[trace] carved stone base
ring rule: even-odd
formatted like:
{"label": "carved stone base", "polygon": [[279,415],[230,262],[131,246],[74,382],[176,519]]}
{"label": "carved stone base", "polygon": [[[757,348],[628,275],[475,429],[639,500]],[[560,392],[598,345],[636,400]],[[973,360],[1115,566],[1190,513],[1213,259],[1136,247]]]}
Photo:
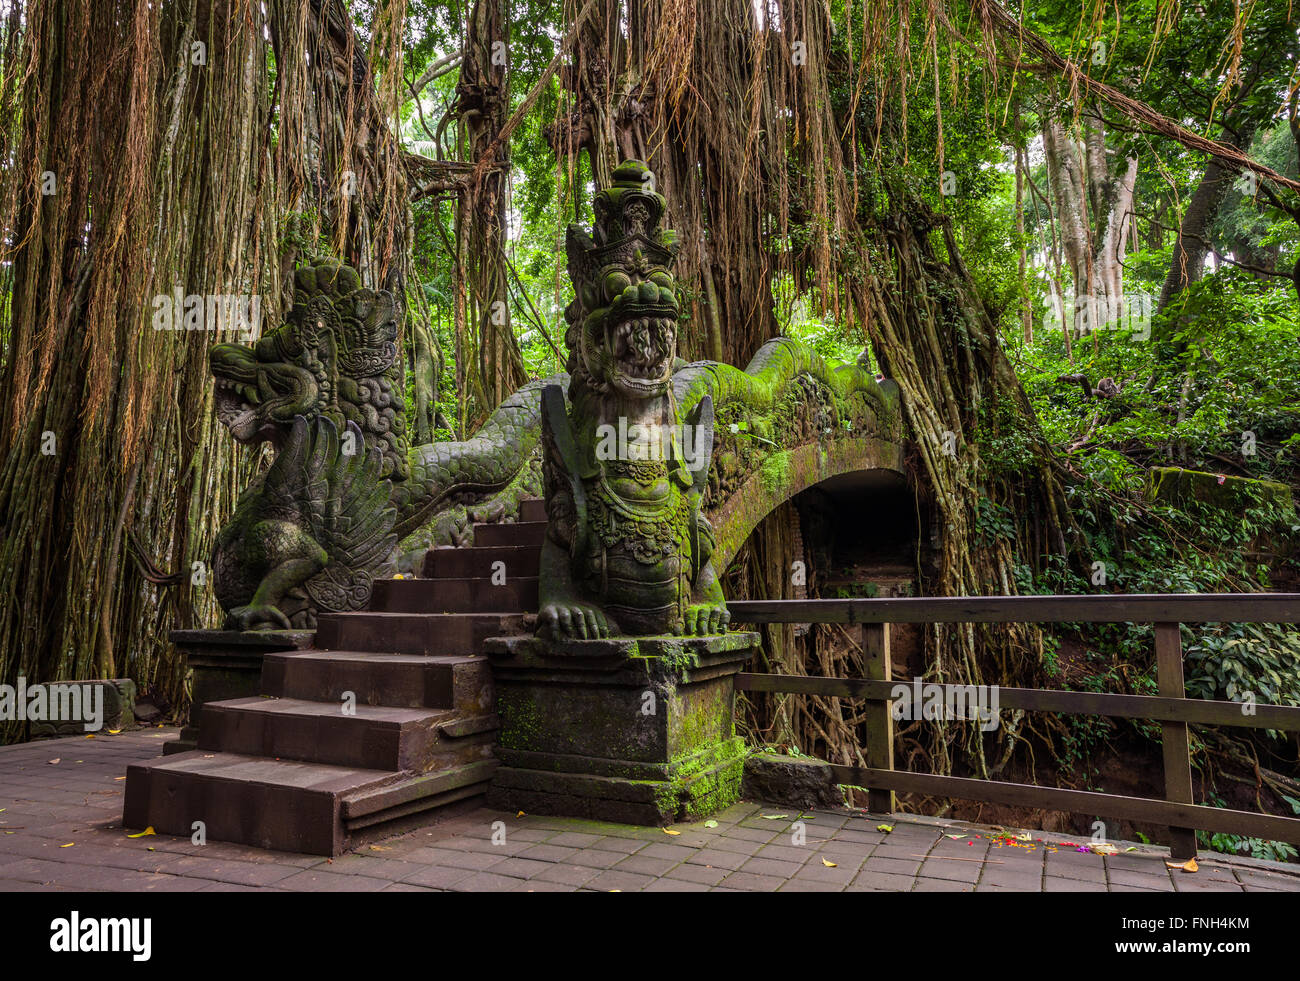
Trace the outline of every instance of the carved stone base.
{"label": "carved stone base", "polygon": [[492,638],[484,646],[493,666],[501,728],[497,754],[502,763],[488,792],[487,805],[503,809],[649,825],[700,818],[739,800],[746,748],[734,732],[734,680],[759,644],[759,634],[741,632],[693,638],[663,637],[551,642],[530,637]]}

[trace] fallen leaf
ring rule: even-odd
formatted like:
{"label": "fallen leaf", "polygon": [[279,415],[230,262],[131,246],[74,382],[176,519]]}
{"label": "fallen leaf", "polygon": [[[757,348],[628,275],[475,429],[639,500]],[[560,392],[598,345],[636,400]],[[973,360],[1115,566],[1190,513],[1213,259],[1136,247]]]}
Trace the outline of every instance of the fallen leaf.
{"label": "fallen leaf", "polygon": [[120,734],[122,730],[118,729],[110,729],[107,733],[114,735]]}
{"label": "fallen leaf", "polygon": [[1183,871],[1192,873],[1197,872],[1199,867],[1195,858],[1193,858],[1184,863],[1166,862],[1166,866],[1171,869],[1178,869]]}
{"label": "fallen leaf", "polygon": [[887,834],[894,830],[892,825],[882,824],[877,826],[876,830]]}
{"label": "fallen leaf", "polygon": [[46,762],[51,765],[56,765],[61,762],[61,758],[55,758]]}
{"label": "fallen leaf", "polygon": [[152,826],[149,826],[142,832],[135,834],[131,834],[126,837],[130,838],[138,838],[146,836],[155,836],[156,832]]}
{"label": "fallen leaf", "polygon": [[152,846],[148,846],[147,849],[148,850],[152,852],[156,851],[156,848]]}
{"label": "fallen leaf", "polygon": [[837,863],[835,863],[823,857],[821,860],[823,865],[826,867],[831,868],[837,867]]}
{"label": "fallen leaf", "polygon": [[369,848],[374,851],[379,851],[381,852],[391,850],[391,847],[387,846],[374,845],[370,845]]}
{"label": "fallen leaf", "polygon": [[1123,850],[1127,853],[1128,852],[1136,851],[1138,847],[1134,846],[1130,846]]}
{"label": "fallen leaf", "polygon": [[1113,855],[1118,854],[1118,848],[1112,844],[1106,843],[1098,843],[1091,846],[1092,852],[1099,855]]}
{"label": "fallen leaf", "polygon": [[682,833],[679,831],[667,828],[662,828],[663,832],[668,835],[674,836],[678,836]]}
{"label": "fallen leaf", "polygon": [[521,810],[519,812],[518,810],[516,817],[521,817],[525,816],[525,811]]}
{"label": "fallen leaf", "polygon": [[961,839],[967,837],[966,835],[962,834],[963,835],[953,834],[946,834],[945,837],[956,840],[957,839]]}
{"label": "fallen leaf", "polygon": [[783,819],[788,818],[788,814],[763,814],[759,816],[764,819],[772,820]]}
{"label": "fallen leaf", "polygon": [[88,734],[84,737],[87,739],[93,739],[95,738],[94,734]]}
{"label": "fallen leaf", "polygon": [[1031,834],[1027,832],[1015,836],[1016,840],[1023,841],[1031,841]]}
{"label": "fallen leaf", "polygon": [[715,820],[708,820],[704,822],[704,827],[712,829],[718,827],[718,822]]}
{"label": "fallen leaf", "polygon": [[126,780],[126,776],[120,776],[114,778],[115,781],[119,781]]}
{"label": "fallen leaf", "polygon": [[75,842],[69,842],[71,843],[64,844],[59,847],[61,848],[73,847],[75,844]]}

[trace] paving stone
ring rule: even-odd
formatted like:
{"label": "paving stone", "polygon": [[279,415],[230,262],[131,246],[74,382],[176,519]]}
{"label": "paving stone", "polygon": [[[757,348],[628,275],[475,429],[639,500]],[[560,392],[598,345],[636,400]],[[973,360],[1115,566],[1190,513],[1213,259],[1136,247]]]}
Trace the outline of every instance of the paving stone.
{"label": "paving stone", "polygon": [[485,871],[472,872],[468,877],[459,880],[449,887],[453,892],[495,892],[508,891],[517,886],[520,880],[512,877]]}
{"label": "paving stone", "polygon": [[978,862],[959,862],[934,858],[925,860],[918,871],[918,876],[924,878],[970,883],[974,883],[979,877],[980,872],[983,866]]}
{"label": "paving stone", "polygon": [[1158,875],[1116,869],[1109,873],[1109,883],[1113,891],[1117,887],[1132,887],[1173,892],[1174,887],[1168,874]]}
{"label": "paving stone", "polygon": [[1172,879],[1176,892],[1232,892],[1239,893],[1244,891],[1240,883],[1233,881],[1204,877],[1194,873],[1187,873],[1177,872]]}
{"label": "paving stone", "polygon": [[577,850],[575,854],[566,861],[570,863],[600,869],[609,869],[628,858],[624,853],[590,848]]}
{"label": "paving stone", "polygon": [[581,848],[585,848],[595,845],[608,836],[570,831],[563,831],[556,834],[548,840],[548,844]]}
{"label": "paving stone", "polygon": [[914,878],[921,865],[922,859],[897,859],[879,858],[874,855],[864,861],[862,865],[862,871],[870,871],[906,875]]}
{"label": "paving stone", "polygon": [[1044,879],[1044,892],[1107,892],[1105,884],[1086,880],[1074,880],[1058,877],[1048,877]]}
{"label": "paving stone", "polygon": [[286,878],[280,880],[275,884],[280,888],[296,891],[320,892],[335,891],[376,891],[390,884],[388,880],[359,875],[339,873],[309,869],[300,871]]}
{"label": "paving stone", "polygon": [[759,857],[750,859],[740,867],[740,871],[761,875],[778,876],[785,879],[791,878],[803,865],[799,862],[788,862]]}
{"label": "paving stone", "polygon": [[665,878],[700,883],[712,886],[717,884],[730,874],[731,870],[686,863],[669,870],[665,874]]}
{"label": "paving stone", "polygon": [[709,892],[711,888],[708,884],[680,879],[661,878],[653,881],[641,891],[646,892]]}
{"label": "paving stone", "polygon": [[722,837],[764,843],[770,842],[783,829],[772,827],[770,822],[763,822],[761,827],[750,827],[743,825],[728,829]]}
{"label": "paving stone", "polygon": [[558,882],[549,881],[535,878],[520,883],[512,892],[574,892],[578,890],[579,886]]}
{"label": "paving stone", "polygon": [[714,840],[708,847],[718,850],[746,856],[752,856],[765,846],[763,842],[744,839],[736,839],[721,837]]}
{"label": "paving stone", "polygon": [[807,845],[799,846],[787,844],[769,844],[761,847],[755,854],[755,858],[774,860],[801,865],[810,859],[814,850]]}
{"label": "paving stone", "polygon": [[911,891],[915,881],[913,876],[871,871],[862,871],[858,875],[846,891]]}
{"label": "paving stone", "polygon": [[834,882],[796,877],[786,881],[779,889],[780,892],[829,892],[836,893],[843,892],[847,886],[847,882]]}
{"label": "paving stone", "polygon": [[600,873],[599,869],[582,866],[572,866],[560,864],[552,864],[547,868],[530,878],[529,882],[549,882],[573,886],[575,889],[584,885]]}
{"label": "paving stone", "polygon": [[617,870],[649,875],[659,877],[681,863],[675,859],[658,858],[641,854],[637,854],[625,858],[612,867]]}
{"label": "paving stone", "polygon": [[936,878],[919,878],[913,890],[915,892],[975,892],[975,885],[973,881],[964,881]]}
{"label": "paving stone", "polygon": [[686,861],[691,864],[708,866],[730,870],[737,870],[751,858],[746,855],[714,849],[704,849],[697,852]]}
{"label": "paving stone", "polygon": [[770,892],[775,891],[786,881],[782,876],[774,875],[765,875],[746,872],[734,872],[723,880],[724,885],[730,888],[756,892]]}
{"label": "paving stone", "polygon": [[613,869],[608,869],[586,883],[586,887],[603,891],[617,890],[623,892],[629,892],[640,891],[655,880],[654,876]]}
{"label": "paving stone", "polygon": [[534,845],[520,853],[519,857],[540,861],[553,862],[568,862],[579,852],[577,848],[553,845],[548,843]]}
{"label": "paving stone", "polygon": [[[647,849],[655,848],[662,844],[658,842],[648,843],[638,839],[630,839],[611,836],[603,836],[592,846],[601,850],[619,852],[625,854],[645,854]],[[694,849],[688,848],[685,851],[693,853]],[[685,847],[669,845],[668,848]]]}
{"label": "paving stone", "polygon": [[474,874],[474,870],[442,866],[432,866],[407,875],[404,880],[411,884],[440,890],[449,889],[454,885]]}
{"label": "paving stone", "polygon": [[553,863],[538,861],[517,857],[510,857],[491,867],[491,872],[496,875],[502,875],[524,879],[529,879],[553,867]]}
{"label": "paving stone", "polygon": [[698,849],[667,843],[653,843],[644,846],[636,855],[662,859],[672,859],[676,862],[685,861],[698,853]]}

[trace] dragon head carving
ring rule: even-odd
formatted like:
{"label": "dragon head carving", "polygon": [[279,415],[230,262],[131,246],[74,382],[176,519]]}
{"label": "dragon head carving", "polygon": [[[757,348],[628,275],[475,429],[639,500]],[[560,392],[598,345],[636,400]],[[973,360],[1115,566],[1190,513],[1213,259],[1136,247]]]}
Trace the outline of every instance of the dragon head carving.
{"label": "dragon head carving", "polygon": [[218,418],[236,440],[249,445],[269,441],[281,450],[296,417],[326,416],[343,433],[349,421],[356,423],[369,445],[378,446],[383,456],[383,476],[401,480],[406,470],[406,444],[401,399],[395,305],[391,293],[362,288],[357,271],[334,260],[299,268],[295,274],[293,304],[284,322],[251,345],[218,344],[209,353],[209,365],[215,381],[215,405]]}
{"label": "dragon head carving", "polygon": [[594,200],[595,224],[591,235],[575,224],[569,226],[567,237],[568,270],[575,287],[575,299],[566,310],[569,371],[575,383],[598,393],[641,399],[663,396],[669,389],[674,364],[679,313],[672,267],[679,247],[674,231],[659,228],[665,211],[665,199],[654,190],[654,174],[640,161],[628,160],[614,170],[614,185],[599,192]]}

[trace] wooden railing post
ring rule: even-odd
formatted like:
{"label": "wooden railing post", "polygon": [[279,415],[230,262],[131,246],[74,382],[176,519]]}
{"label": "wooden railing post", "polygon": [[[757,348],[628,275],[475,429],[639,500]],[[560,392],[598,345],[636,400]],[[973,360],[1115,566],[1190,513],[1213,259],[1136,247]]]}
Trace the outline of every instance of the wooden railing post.
{"label": "wooden railing post", "polygon": [[[893,770],[893,728],[890,702],[886,700],[868,700],[865,722],[867,744],[866,755],[868,766],[874,769]],[[885,623],[868,623],[862,625],[862,635],[866,677],[870,680],[891,680],[889,625]],[[892,813],[896,808],[895,793],[891,790],[868,788],[868,811],[880,813]]]}
{"label": "wooden railing post", "polygon": [[[1165,784],[1165,799],[1171,802],[1193,804],[1188,725],[1182,722],[1161,722]],[[1180,628],[1179,623],[1156,623],[1155,628],[1156,664],[1159,696],[1183,698],[1185,694]],[[1194,829],[1170,827],[1170,846],[1171,858],[1180,862],[1196,857],[1197,848]]]}

